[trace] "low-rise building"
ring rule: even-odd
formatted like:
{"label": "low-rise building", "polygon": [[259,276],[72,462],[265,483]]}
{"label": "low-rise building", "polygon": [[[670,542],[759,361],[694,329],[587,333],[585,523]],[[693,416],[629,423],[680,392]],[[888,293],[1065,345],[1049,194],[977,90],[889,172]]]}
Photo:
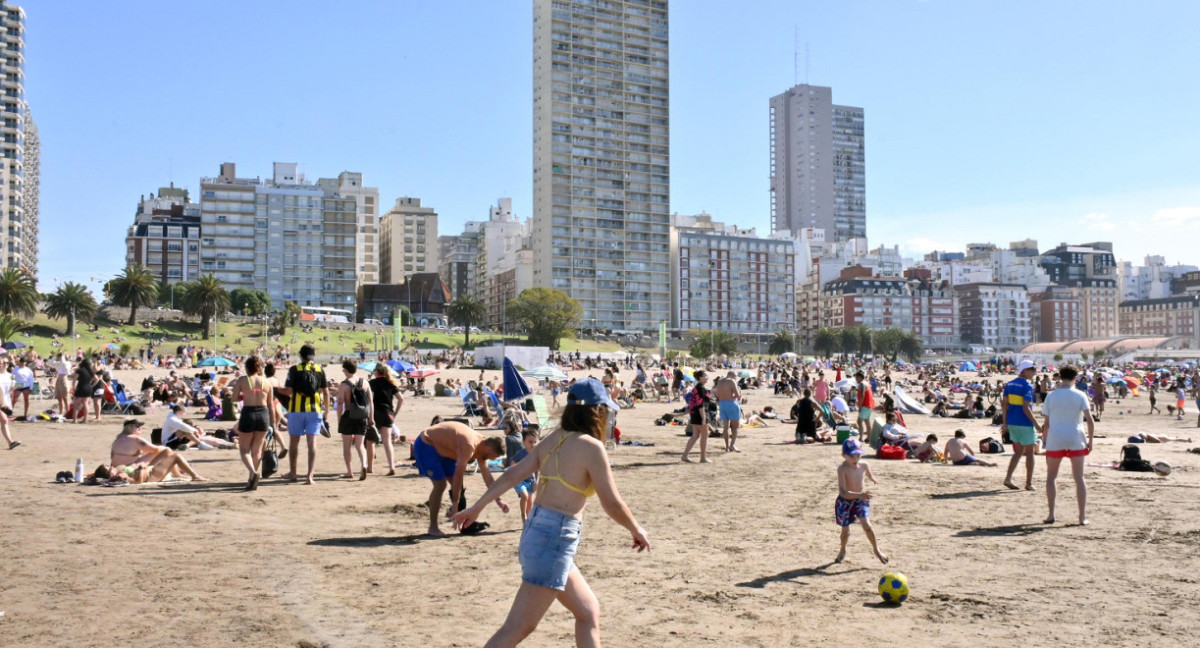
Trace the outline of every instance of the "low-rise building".
{"label": "low-rise building", "polygon": [[1079,298],[1070,287],[1060,286],[1050,286],[1042,292],[1030,294],[1031,339],[1038,342],[1067,342],[1082,338],[1082,307]]}
{"label": "low-rise building", "polygon": [[452,302],[449,288],[436,272],[410,274],[409,281],[399,284],[360,284],[357,290],[357,320],[376,319],[389,323],[393,322],[397,308],[407,308],[418,326],[447,325],[447,307]]}
{"label": "low-rise building", "polygon": [[963,343],[992,347],[998,350],[1016,350],[1029,343],[1031,335],[1028,291],[1023,284],[975,283],[953,287],[958,292],[960,328]]}
{"label": "low-rise building", "polygon": [[1124,301],[1119,306],[1120,333],[1123,335],[1182,336],[1200,341],[1200,294],[1193,294],[1153,299]]}
{"label": "low-rise building", "polygon": [[126,238],[126,265],[139,264],[147,267],[164,284],[196,280],[200,274],[201,217],[199,204],[190,202],[187,190],[172,186],[159,188],[158,195],[142,196],[137,207],[134,224],[129,227]]}
{"label": "low-rise building", "polygon": [[873,276],[870,269],[857,266],[843,271],[838,279],[829,282],[821,292],[821,307],[822,327],[835,328],[862,326],[875,330],[897,328],[908,331],[914,330],[912,290],[909,280],[899,277],[883,277]]}

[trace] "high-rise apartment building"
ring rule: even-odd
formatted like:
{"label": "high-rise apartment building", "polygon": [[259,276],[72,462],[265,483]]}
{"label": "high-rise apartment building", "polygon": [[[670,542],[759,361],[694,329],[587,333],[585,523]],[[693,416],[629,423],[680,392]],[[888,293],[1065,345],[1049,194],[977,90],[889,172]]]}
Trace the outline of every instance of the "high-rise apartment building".
{"label": "high-rise apartment building", "polygon": [[379,224],[381,269],[380,282],[397,284],[405,282],[407,277],[415,273],[431,272],[438,273],[439,267],[438,216],[434,208],[421,206],[421,198],[399,197],[388,213],[384,215]]}
{"label": "high-rise apartment building", "polygon": [[137,207],[134,224],[129,227],[126,238],[126,265],[140,264],[147,267],[164,284],[196,280],[200,275],[201,205],[190,202],[188,190],[172,186],[159,188],[158,195],[142,196]]}
{"label": "high-rise apartment building", "polygon": [[829,241],[838,242],[866,236],[864,110],[860,108],[832,104],[832,88],[800,84],[770,99],[770,185],[773,232],[788,231],[795,233],[804,228],[823,228]]}
{"label": "high-rise apartment building", "polygon": [[343,172],[336,178],[321,178],[316,182],[329,195],[336,195],[346,198],[353,198],[356,203],[356,220],[355,271],[357,283],[377,283],[379,279],[379,192],[377,188],[363,186],[362,172]]}
{"label": "high-rise apartment building", "polygon": [[517,266],[523,259],[532,260],[530,256],[523,256],[518,253],[529,247],[528,226],[513,216],[511,198],[501,198],[489,210],[489,219],[480,226],[481,234],[476,265],[475,296],[485,307],[484,326],[499,328],[505,324],[507,303],[523,290],[532,286],[528,284],[522,285],[518,280]]}
{"label": "high-rise apartment building", "polygon": [[582,305],[584,321],[604,329],[651,330],[670,318],[670,228],[668,4],[667,0],[534,0],[534,207],[532,233],[534,256],[533,283],[565,292]]}
{"label": "high-rise apartment building", "polygon": [[23,198],[24,202],[24,225],[22,229],[24,254],[24,264],[27,270],[36,277],[39,262],[40,158],[40,136],[30,110],[26,106],[25,161],[24,165],[25,175]]}
{"label": "high-rise apartment building", "polygon": [[[3,122],[0,127],[3,138],[0,142],[0,155],[4,158],[0,171],[0,266],[25,269],[36,277],[38,224],[36,193],[38,189],[37,174],[39,141],[24,96],[24,59],[25,13],[21,7],[0,0],[0,27],[3,31],[4,48],[0,63],[3,73]],[[31,156],[33,181],[29,177]]]}
{"label": "high-rise apartment building", "polygon": [[451,292],[453,301],[463,296],[475,297],[476,293],[475,285],[477,274],[475,269],[478,261],[478,255],[482,237],[480,227],[482,223],[469,220],[464,226],[464,232],[458,235],[444,235],[438,237],[439,251],[439,274]]}
{"label": "high-rise apartment building", "polygon": [[201,272],[214,274],[229,289],[242,288],[263,290],[270,296],[273,308],[282,308],[285,301],[293,301],[302,306],[321,306],[354,310],[356,253],[358,222],[357,198],[340,194],[306,181],[303,175],[297,173],[297,163],[277,163],[269,180],[237,178],[235,163],[223,163],[218,177],[201,179],[201,221],[202,227]]}

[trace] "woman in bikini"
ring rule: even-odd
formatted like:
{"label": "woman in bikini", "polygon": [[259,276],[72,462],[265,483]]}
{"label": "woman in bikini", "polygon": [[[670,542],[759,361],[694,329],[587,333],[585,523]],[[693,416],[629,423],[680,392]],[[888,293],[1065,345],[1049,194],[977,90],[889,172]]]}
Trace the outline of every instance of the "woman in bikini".
{"label": "woman in bikini", "polygon": [[559,429],[540,442],[533,453],[504,472],[473,506],[452,516],[456,529],[471,525],[487,504],[534,473],[539,472],[539,487],[520,542],[519,553],[522,570],[522,582],[504,624],[488,642],[485,647],[514,646],[532,633],[552,603],[557,600],[574,615],[577,645],[599,645],[599,607],[597,599],[573,561],[580,538],[583,510],[589,497],[597,494],[604,510],[631,533],[634,548],[639,551],[651,549],[646,533],[638,524],[618,493],[602,441],[609,408],[617,409],[600,381],[589,378],[576,382],[569,390]]}
{"label": "woman in bikini", "polygon": [[242,461],[249,473],[246,491],[256,490],[260,478],[259,471],[264,444],[268,435],[273,432],[277,419],[277,412],[273,405],[273,390],[270,384],[262,374],[260,360],[252,354],[245,361],[246,375],[239,377],[232,388],[232,402],[242,401],[241,414],[237,424],[237,440]]}
{"label": "woman in bikini", "polygon": [[143,426],[142,421],[130,419],[126,421],[121,432],[114,441],[110,450],[110,464],[99,466],[94,473],[97,478],[107,479],[116,476],[121,476],[132,483],[160,482],[169,474],[181,477],[184,473],[194,481],[210,481],[195,472],[181,455],[167,448],[152,444],[139,436]]}

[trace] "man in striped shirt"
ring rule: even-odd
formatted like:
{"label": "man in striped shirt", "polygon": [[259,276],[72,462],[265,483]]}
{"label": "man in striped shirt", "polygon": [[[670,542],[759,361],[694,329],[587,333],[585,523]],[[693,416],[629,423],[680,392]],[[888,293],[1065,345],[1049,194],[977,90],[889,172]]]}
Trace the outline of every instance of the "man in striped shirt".
{"label": "man in striped shirt", "polygon": [[308,468],[306,484],[314,484],[315,440],[317,434],[330,436],[326,421],[329,411],[330,397],[328,385],[321,366],[314,361],[315,349],[307,344],[300,348],[300,363],[289,368],[284,388],[278,390],[279,395],[286,397],[289,444],[289,458],[290,472],[282,477],[291,481],[297,481],[298,453],[301,436],[307,438],[308,458]]}

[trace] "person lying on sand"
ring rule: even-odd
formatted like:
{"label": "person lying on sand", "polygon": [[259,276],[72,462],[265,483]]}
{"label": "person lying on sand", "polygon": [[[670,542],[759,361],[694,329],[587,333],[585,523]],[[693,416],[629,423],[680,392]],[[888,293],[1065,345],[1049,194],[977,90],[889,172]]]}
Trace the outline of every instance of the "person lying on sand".
{"label": "person lying on sand", "polygon": [[997,464],[983,460],[977,458],[965,440],[965,433],[961,430],[956,430],[954,438],[947,441],[945,450],[944,461],[956,465],[975,465],[991,467],[995,467]]}

